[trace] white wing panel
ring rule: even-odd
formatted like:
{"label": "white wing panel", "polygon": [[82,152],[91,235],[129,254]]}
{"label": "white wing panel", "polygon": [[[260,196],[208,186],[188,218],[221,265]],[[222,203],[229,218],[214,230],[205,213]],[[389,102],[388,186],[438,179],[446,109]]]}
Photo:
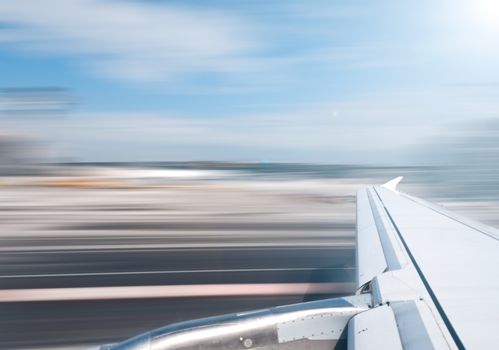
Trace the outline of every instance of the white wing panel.
{"label": "white wing panel", "polygon": [[393,311],[390,307],[384,305],[358,314],[351,319],[348,324],[348,350],[361,350],[374,349],[397,350],[403,350]]}
{"label": "white wing panel", "polygon": [[[477,228],[456,219],[401,193],[377,187],[376,190],[406,248],[408,253],[431,297],[458,346],[474,349],[490,348],[499,345],[499,334],[497,330],[499,325],[499,240],[492,235],[484,233],[483,226]],[[486,232],[494,232],[493,228]]]}
{"label": "white wing panel", "polygon": [[438,326],[430,309],[424,301],[418,300],[409,300],[411,301],[395,302],[390,304],[395,316],[401,340],[404,350],[439,349],[449,349],[450,347]]}

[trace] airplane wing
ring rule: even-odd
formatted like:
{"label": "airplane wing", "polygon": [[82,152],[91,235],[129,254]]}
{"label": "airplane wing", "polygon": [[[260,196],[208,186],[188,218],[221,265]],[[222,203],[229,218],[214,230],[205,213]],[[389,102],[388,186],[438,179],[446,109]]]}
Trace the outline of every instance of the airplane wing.
{"label": "airplane wing", "polygon": [[357,292],[354,296],[317,301],[192,321],[172,325],[146,333],[118,344],[102,347],[102,349],[290,349],[428,349],[485,349],[496,348],[499,342],[499,231],[459,216],[441,207],[397,191],[396,187],[401,178],[397,178],[381,186],[374,186],[362,189],[357,194]]}
{"label": "airplane wing", "polygon": [[480,349],[496,348],[499,342],[499,231],[459,216],[441,207],[397,191],[395,181],[379,187],[371,187],[360,190],[357,195],[357,287],[371,292],[373,309],[354,317],[350,322],[353,326],[349,333],[355,344],[371,344],[380,338],[380,333],[376,334],[369,330],[355,333],[358,329],[387,316],[376,316],[383,311],[395,323],[400,342],[392,348],[417,349],[435,348]]}

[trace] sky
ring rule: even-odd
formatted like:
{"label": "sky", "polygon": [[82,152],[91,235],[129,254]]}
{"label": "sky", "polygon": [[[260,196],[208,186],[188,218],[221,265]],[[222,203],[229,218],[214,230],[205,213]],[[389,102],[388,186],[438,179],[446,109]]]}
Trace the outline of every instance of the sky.
{"label": "sky", "polygon": [[[237,1],[27,0],[0,0],[0,89],[4,89],[0,101],[0,134],[39,139],[56,158],[80,161],[157,161],[202,160],[401,164],[417,162],[417,152],[450,130],[474,121],[499,119],[499,3],[493,0],[385,1]],[[12,88],[55,88],[63,90],[63,98],[56,92],[55,102],[65,106],[60,111],[33,115],[29,109],[42,110],[48,105],[39,101],[26,103],[15,114],[7,99]]]}

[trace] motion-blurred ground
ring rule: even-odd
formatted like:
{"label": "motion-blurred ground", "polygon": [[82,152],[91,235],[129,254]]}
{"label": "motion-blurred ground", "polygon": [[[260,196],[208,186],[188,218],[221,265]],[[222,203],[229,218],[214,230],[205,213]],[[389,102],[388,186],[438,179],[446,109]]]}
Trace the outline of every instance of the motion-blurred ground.
{"label": "motion-blurred ground", "polygon": [[[116,341],[159,326],[187,319],[352,293],[355,265],[355,193],[358,188],[373,183],[381,183],[397,175],[406,175],[401,190],[442,203],[451,209],[492,225],[498,225],[496,200],[468,196],[444,183],[434,168],[410,168],[275,164],[203,163],[162,164],[101,164],[45,166],[22,176],[0,176],[0,289],[0,348],[33,348],[76,347]],[[135,295],[99,297],[100,288],[87,300],[78,293],[68,297],[68,290],[82,291],[89,287],[141,287]],[[194,297],[147,296],[145,291],[176,285],[185,286],[185,291],[197,290]],[[241,294],[218,296],[212,291],[203,297],[203,285],[228,285],[250,286]],[[251,295],[251,286],[263,284],[289,286],[282,292]],[[19,292],[6,297],[8,290],[26,292],[33,301],[25,301]],[[53,288],[48,297],[39,291]],[[304,290],[296,287],[308,284],[312,287]],[[327,289],[314,288],[323,284]]]}

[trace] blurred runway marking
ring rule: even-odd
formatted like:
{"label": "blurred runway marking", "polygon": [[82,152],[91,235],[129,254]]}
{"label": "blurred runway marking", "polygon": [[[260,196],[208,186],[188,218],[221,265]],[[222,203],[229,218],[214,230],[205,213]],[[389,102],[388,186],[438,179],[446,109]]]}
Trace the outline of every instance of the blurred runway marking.
{"label": "blurred runway marking", "polygon": [[103,276],[126,275],[158,274],[176,274],[199,273],[216,273],[245,272],[271,272],[294,271],[315,271],[344,270],[355,270],[355,267],[326,267],[322,268],[318,267],[307,267],[303,268],[268,268],[228,269],[186,270],[160,270],[156,271],[152,270],[144,271],[127,271],[105,272],[74,273],[37,274],[11,275],[0,275],[0,279],[27,278],[61,277],[78,277]]}
{"label": "blurred runway marking", "polygon": [[65,254],[70,253],[113,252],[159,251],[172,251],[170,250],[181,251],[234,250],[249,250],[253,249],[264,250],[276,250],[280,249],[284,250],[292,248],[298,248],[301,250],[322,250],[336,248],[355,248],[355,243],[353,239],[343,242],[323,243],[321,246],[317,246],[317,243],[290,243],[292,244],[280,243],[277,245],[274,243],[253,245],[249,246],[241,246],[241,244],[229,244],[191,245],[184,244],[174,245],[156,245],[158,244],[136,246],[122,245],[68,246],[59,246],[33,247],[0,247],[0,253],[32,254],[33,252],[48,253],[61,253]]}
{"label": "blurred runway marking", "polygon": [[215,284],[181,285],[141,286],[97,287],[67,288],[22,289],[0,290],[0,302],[64,301],[86,300],[144,299],[149,298],[208,297],[233,296],[260,296],[283,295],[330,294],[350,293],[354,288],[354,283],[258,283],[256,284]]}

